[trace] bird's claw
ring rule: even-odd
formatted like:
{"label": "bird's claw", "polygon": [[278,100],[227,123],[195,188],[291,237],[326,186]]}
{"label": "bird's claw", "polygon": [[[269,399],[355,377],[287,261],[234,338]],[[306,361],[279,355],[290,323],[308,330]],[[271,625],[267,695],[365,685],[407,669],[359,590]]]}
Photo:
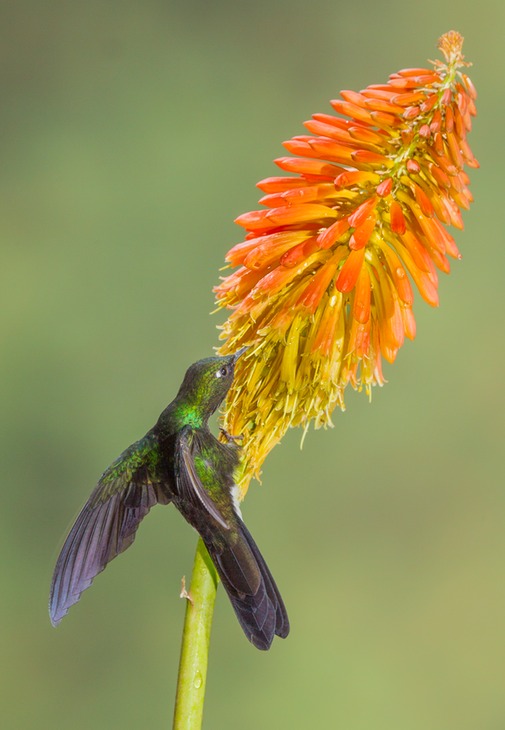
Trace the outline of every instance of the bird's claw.
{"label": "bird's claw", "polygon": [[224,428],[220,427],[220,432],[229,444],[229,442],[236,442],[243,439],[243,434],[235,436],[228,433]]}

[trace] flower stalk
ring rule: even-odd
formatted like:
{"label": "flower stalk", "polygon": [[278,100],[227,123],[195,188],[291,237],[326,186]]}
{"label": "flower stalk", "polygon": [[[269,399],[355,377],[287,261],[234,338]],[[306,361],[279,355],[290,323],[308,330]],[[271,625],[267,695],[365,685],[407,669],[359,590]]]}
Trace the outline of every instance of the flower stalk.
{"label": "flower stalk", "polygon": [[173,726],[173,730],[200,730],[202,723],[211,628],[217,587],[219,581],[215,568],[200,537],[197,546],[189,592],[186,597],[186,610],[181,649]]}

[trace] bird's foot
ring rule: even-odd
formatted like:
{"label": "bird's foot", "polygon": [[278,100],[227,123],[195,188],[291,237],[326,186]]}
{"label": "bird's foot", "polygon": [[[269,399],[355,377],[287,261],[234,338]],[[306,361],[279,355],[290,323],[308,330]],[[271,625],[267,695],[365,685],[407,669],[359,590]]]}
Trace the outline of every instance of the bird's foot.
{"label": "bird's foot", "polygon": [[224,428],[220,427],[220,432],[226,440],[228,443],[232,442],[234,443],[243,439],[244,438],[242,434],[240,435],[235,436],[228,433]]}

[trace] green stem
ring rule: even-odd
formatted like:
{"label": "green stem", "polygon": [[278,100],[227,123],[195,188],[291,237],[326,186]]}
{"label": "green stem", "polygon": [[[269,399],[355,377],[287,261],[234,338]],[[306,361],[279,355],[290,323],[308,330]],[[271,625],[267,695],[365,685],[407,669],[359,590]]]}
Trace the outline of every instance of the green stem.
{"label": "green stem", "polygon": [[173,730],[200,730],[202,722],[209,648],[214,605],[218,581],[217,573],[203,542],[199,539],[196,551],[190,588],[186,606],[174,715]]}

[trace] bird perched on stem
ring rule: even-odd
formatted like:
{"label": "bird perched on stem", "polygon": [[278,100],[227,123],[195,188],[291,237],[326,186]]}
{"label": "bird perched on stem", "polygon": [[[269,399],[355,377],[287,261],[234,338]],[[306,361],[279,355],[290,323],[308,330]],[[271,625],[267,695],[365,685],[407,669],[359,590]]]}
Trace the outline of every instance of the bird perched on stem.
{"label": "bird perched on stem", "polygon": [[273,578],[258,548],[242,520],[234,476],[241,455],[236,439],[224,432],[227,443],[222,443],[209,431],[208,420],[224,399],[233,381],[235,364],[246,348],[232,355],[206,358],[190,366],[176,397],[161,414],[157,422],[144,437],[127,448],[103,474],[68,534],[56,564],[51,587],[49,611],[52,623],[56,626],[93,580],[111,560],[132,544],[139,524],[153,505],[172,502],[203,539],[245,634],[258,649],[269,649],[275,635],[285,638],[289,631],[289,622],[284,604]]}

